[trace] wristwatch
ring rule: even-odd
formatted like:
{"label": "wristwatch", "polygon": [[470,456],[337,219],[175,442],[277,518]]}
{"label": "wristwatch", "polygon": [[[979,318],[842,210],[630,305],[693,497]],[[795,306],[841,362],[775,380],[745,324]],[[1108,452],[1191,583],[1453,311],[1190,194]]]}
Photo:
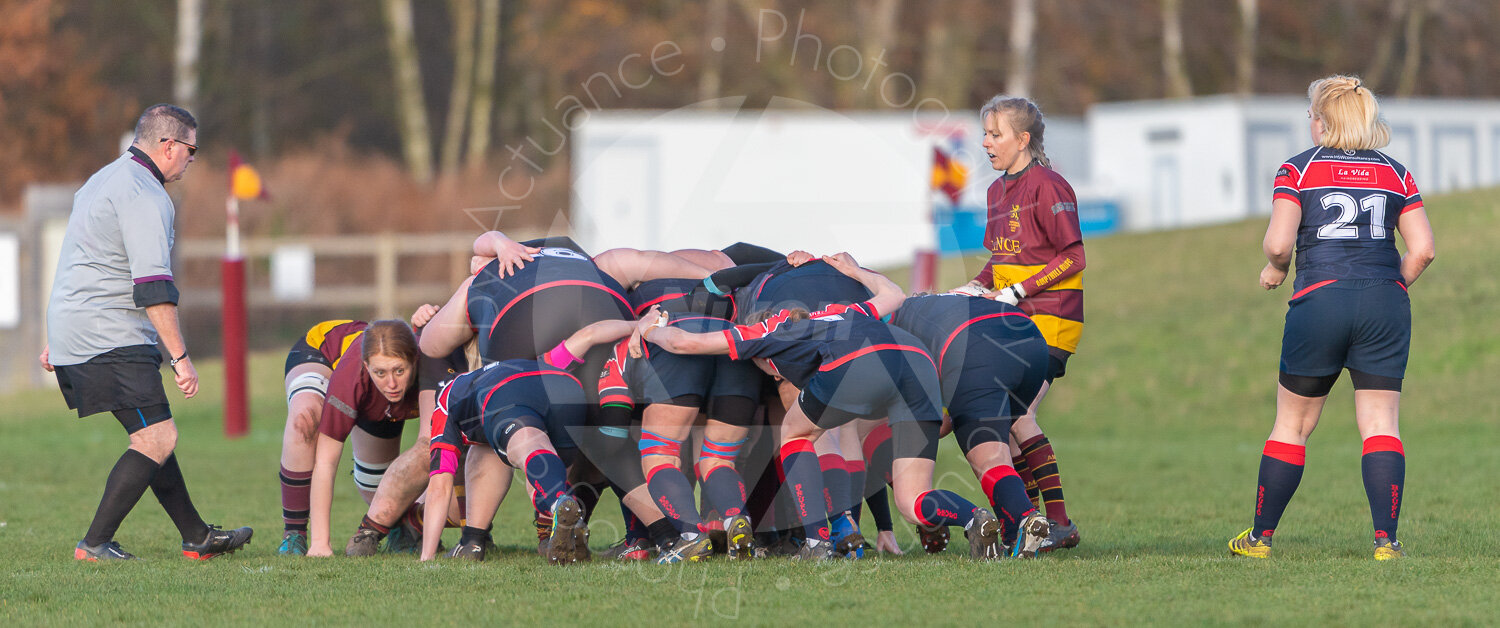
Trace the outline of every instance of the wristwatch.
{"label": "wristwatch", "polygon": [[169,365],[175,369],[175,367],[178,363],[183,361],[188,358],[188,354],[185,350],[181,356],[171,358],[169,361]]}

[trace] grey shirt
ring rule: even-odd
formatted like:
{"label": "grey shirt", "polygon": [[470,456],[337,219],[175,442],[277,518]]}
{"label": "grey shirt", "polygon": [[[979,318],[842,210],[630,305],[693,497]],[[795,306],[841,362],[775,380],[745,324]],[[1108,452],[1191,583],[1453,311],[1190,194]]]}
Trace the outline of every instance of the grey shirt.
{"label": "grey shirt", "polygon": [[76,365],[116,348],[156,344],[159,337],[144,308],[161,303],[177,303],[178,294],[173,282],[170,264],[175,208],[163,185],[161,174],[149,157],[135,147],[94,174],[77,193],[62,245],[47,311],[47,333],[52,365]]}

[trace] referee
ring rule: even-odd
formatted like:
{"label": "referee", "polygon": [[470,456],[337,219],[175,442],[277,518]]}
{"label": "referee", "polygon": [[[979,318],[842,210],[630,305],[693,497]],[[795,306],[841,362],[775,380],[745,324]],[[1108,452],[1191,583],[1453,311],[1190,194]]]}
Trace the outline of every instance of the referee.
{"label": "referee", "polygon": [[184,109],[167,103],[147,107],[137,122],[133,141],[127,152],[92,176],[77,193],[62,247],[47,311],[48,343],[40,357],[44,368],[54,370],[65,401],[83,417],[111,411],[127,432],[130,444],[107,477],[101,502],[84,539],[76,546],[75,559],[89,561],[134,559],[113,540],[117,528],[149,487],[181,533],[183,555],[201,561],[239,548],[249,541],[253,531],[247,527],[227,531],[205,523],[194,508],[175,456],[177,433],[159,372],[163,358],[156,346],[159,340],[168,352],[176,385],[188,399],[198,391],[198,377],[181,334],[176,303],[178,299],[170,265],[175,208],[163,185],[180,179],[195,158],[197,121]]}

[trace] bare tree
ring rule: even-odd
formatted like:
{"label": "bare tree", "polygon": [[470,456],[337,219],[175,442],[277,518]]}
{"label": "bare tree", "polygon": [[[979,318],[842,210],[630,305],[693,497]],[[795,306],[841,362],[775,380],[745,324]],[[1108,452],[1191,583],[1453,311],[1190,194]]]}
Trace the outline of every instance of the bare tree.
{"label": "bare tree", "polygon": [[857,90],[855,100],[858,105],[867,108],[877,107],[882,102],[899,101],[903,96],[880,95],[884,77],[891,61],[890,54],[897,42],[896,26],[901,7],[901,0],[861,0],[854,9],[861,51],[861,64],[860,73],[866,79],[850,81],[850,87]]}
{"label": "bare tree", "polygon": [[1181,23],[1181,0],[1161,0],[1161,6],[1163,26],[1163,63],[1166,82],[1166,97],[1171,98],[1187,98],[1192,96],[1192,87],[1186,68],[1183,46],[1183,39]]}
{"label": "bare tree", "polygon": [[453,38],[454,69],[441,156],[441,171],[445,174],[453,174],[458,167],[474,82],[475,48],[475,31],[478,8],[473,0],[450,0]]}
{"label": "bare tree", "polygon": [[392,63],[403,152],[410,174],[418,181],[424,183],[431,182],[433,175],[432,138],[428,122],[414,32],[411,0],[383,0],[384,16],[387,27],[387,41]]}
{"label": "bare tree", "polygon": [[721,92],[723,56],[721,53],[725,45],[724,37],[726,33],[728,10],[728,0],[708,0],[706,7],[705,49],[703,53],[703,71],[699,76],[697,92],[697,100],[701,103],[717,99]]}
{"label": "bare tree", "polygon": [[177,104],[191,111],[197,108],[199,81],[199,63],[203,30],[203,0],[178,0],[177,31],[173,97]]}
{"label": "bare tree", "polygon": [[1238,0],[1240,19],[1240,32],[1236,65],[1236,92],[1242,96],[1249,96],[1253,94],[1255,69],[1256,43],[1258,24],[1258,0]]}
{"label": "bare tree", "polygon": [[974,45],[984,20],[979,18],[988,14],[988,9],[976,6],[974,0],[934,0],[924,4],[929,16],[923,34],[921,73],[920,77],[922,97],[936,99],[951,109],[965,106],[973,80],[975,69]]}
{"label": "bare tree", "polygon": [[[1382,36],[1376,38],[1376,47],[1368,67],[1362,77],[1362,82],[1374,88],[1382,84],[1389,71],[1389,67],[1394,55],[1397,38],[1392,36]],[[1410,6],[1410,0],[1391,0],[1389,4],[1389,26],[1382,30],[1392,29],[1404,20]]]}
{"label": "bare tree", "polygon": [[491,135],[491,120],[494,104],[494,90],[500,33],[501,0],[480,0],[478,41],[472,104],[470,108],[469,139],[467,144],[466,165],[471,168],[481,165],[487,153]]}
{"label": "bare tree", "polygon": [[1405,48],[1402,65],[1395,92],[1397,97],[1408,97],[1413,94],[1420,70],[1423,26],[1430,7],[1430,0],[1414,0],[1406,17],[1404,35]]}
{"label": "bare tree", "polygon": [[1012,11],[1010,37],[1010,62],[1006,85],[1007,95],[1029,97],[1032,87],[1035,62],[1035,47],[1034,42],[1037,25],[1037,14],[1035,0],[1012,0]]}

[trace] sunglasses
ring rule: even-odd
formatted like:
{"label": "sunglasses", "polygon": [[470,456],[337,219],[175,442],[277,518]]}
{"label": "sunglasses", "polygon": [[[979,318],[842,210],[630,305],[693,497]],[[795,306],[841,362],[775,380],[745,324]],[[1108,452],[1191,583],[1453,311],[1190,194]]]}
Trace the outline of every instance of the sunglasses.
{"label": "sunglasses", "polygon": [[160,138],[160,142],[165,142],[172,141],[187,147],[190,157],[195,156],[198,149],[197,145],[190,144],[182,141],[170,138]]}

